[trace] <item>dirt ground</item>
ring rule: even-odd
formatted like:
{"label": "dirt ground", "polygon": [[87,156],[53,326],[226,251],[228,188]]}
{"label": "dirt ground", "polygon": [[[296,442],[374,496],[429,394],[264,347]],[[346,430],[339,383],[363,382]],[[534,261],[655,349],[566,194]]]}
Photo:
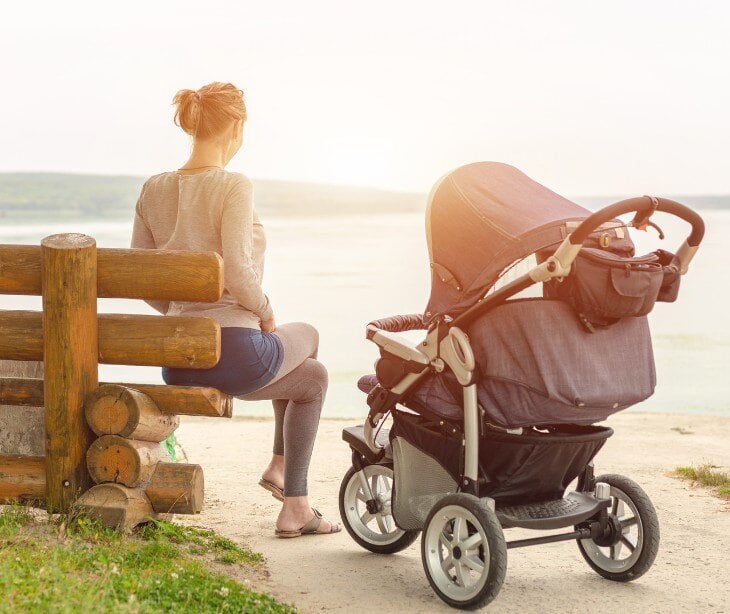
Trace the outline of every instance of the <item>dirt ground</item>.
{"label": "dirt ground", "polygon": [[[507,576],[499,597],[486,609],[502,612],[598,612],[602,614],[634,612],[730,613],[730,504],[713,496],[707,489],[697,488],[667,475],[675,466],[708,462],[730,469],[730,418],[664,414],[626,413],[615,416],[607,423],[616,431],[596,459],[596,472],[622,473],[634,479],[647,491],[657,510],[662,530],[660,552],[652,569],[635,583],[619,584],[602,579],[583,562],[574,541],[510,550]],[[248,419],[184,418],[177,435],[190,461],[203,465],[207,496],[203,513],[198,517],[178,517],[184,521],[211,528],[265,555],[270,576],[257,587],[299,607],[302,612],[427,612],[450,611],[430,589],[420,561],[420,539],[402,553],[388,556],[371,554],[358,546],[344,530],[338,534],[285,540],[274,537],[273,529],[279,504],[256,483],[270,456],[273,421]],[[310,499],[329,518],[339,520],[337,499],[340,482],[350,463],[349,449],[341,440],[341,429],[352,421],[322,420],[310,472]],[[508,540],[523,535],[510,530],[505,533]]]}

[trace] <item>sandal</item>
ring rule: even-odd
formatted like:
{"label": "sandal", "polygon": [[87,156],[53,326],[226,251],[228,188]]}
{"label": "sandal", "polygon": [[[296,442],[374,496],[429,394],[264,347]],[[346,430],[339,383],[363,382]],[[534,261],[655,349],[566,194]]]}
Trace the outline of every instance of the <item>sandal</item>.
{"label": "sandal", "polygon": [[279,487],[273,483],[263,478],[261,478],[258,483],[262,487],[270,492],[275,499],[282,502],[284,501],[284,496],[283,489]]}
{"label": "sandal", "polygon": [[314,514],[313,518],[304,525],[299,530],[289,531],[275,529],[275,535],[281,538],[292,538],[304,535],[312,535],[319,534],[323,535],[327,534],[336,533],[341,530],[339,524],[330,522],[331,526],[330,531],[324,532],[317,531],[322,521],[322,514],[317,510],[313,508],[311,509]]}

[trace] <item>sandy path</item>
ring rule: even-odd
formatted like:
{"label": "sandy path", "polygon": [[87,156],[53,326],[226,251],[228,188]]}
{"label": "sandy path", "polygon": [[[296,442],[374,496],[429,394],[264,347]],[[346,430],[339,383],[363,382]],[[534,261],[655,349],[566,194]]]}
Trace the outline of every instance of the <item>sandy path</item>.
{"label": "sandy path", "polygon": [[[707,462],[730,468],[730,419],[694,416],[625,413],[609,420],[616,433],[596,459],[597,472],[622,472],[641,484],[656,506],[662,529],[662,547],[652,570],[637,582],[619,585],[599,578],[583,561],[573,541],[510,551],[506,582],[491,609],[500,612],[600,612],[604,614],[634,612],[730,613],[730,505],[684,482],[665,476],[674,466]],[[344,530],[338,535],[282,540],[272,535],[278,503],[256,484],[271,451],[272,421],[243,419],[224,420],[187,418],[177,433],[191,461],[203,465],[206,482],[206,503],[204,512],[190,521],[214,529],[266,555],[270,579],[257,587],[299,607],[303,612],[348,612],[368,610],[379,612],[424,612],[451,611],[431,592],[420,562],[420,539],[399,555],[377,556],[359,548]],[[313,460],[310,481],[311,500],[328,517],[338,519],[337,497],[340,481],[349,465],[349,450],[339,437],[342,428],[352,423],[325,419],[321,425]],[[693,434],[681,434],[672,427],[687,429]],[[508,531],[508,540],[518,535]]]}

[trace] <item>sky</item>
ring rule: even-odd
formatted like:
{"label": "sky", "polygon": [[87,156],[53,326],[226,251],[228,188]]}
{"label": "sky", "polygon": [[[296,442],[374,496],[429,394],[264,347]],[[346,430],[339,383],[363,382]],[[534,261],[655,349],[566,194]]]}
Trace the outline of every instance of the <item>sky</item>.
{"label": "sky", "polygon": [[730,194],[730,3],[719,1],[616,1],[601,3],[569,0],[497,2],[492,0],[439,2],[237,1],[69,2],[1,3],[0,14],[0,171],[46,171],[147,175],[180,167],[188,157],[189,139],[173,124],[171,100],[177,89],[199,87],[211,81],[229,81],[244,89],[248,110],[244,147],[228,168],[255,177],[363,185],[424,193],[444,172],[476,160],[495,160],[513,164],[535,179],[566,195],[678,194]]}

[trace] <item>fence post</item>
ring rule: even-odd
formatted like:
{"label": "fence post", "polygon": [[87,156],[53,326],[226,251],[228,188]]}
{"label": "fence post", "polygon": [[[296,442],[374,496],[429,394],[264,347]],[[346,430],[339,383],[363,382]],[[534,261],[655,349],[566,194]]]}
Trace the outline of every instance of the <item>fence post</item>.
{"label": "fence post", "polygon": [[84,412],[84,400],[98,385],[97,280],[97,253],[95,239],[81,234],[61,234],[47,237],[41,241],[41,261],[44,329],[44,396],[46,435],[46,505],[50,512],[66,512],[76,498],[91,485],[85,462],[86,452],[94,437],[86,422]]}

